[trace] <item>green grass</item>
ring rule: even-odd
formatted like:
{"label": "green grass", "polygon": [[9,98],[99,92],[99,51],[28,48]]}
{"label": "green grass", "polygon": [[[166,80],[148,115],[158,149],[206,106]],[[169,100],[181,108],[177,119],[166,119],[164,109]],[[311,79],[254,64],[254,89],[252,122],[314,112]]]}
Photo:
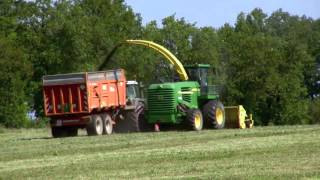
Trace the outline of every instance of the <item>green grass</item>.
{"label": "green grass", "polygon": [[320,126],[290,126],[257,128],[245,130],[207,130],[200,132],[175,132],[116,134],[109,136],[89,137],[82,131],[80,136],[71,138],[51,139],[48,129],[14,130],[6,130],[0,133],[0,179],[85,179],[119,179],[147,179],[151,178],[162,179],[183,178],[192,179],[196,178],[213,179],[320,179]]}

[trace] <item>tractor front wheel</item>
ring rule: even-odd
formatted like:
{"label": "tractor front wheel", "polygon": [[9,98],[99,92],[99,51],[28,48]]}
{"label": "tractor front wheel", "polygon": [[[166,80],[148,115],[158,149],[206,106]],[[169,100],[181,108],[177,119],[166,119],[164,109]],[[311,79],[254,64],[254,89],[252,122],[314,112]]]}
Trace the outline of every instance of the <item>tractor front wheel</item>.
{"label": "tractor front wheel", "polygon": [[203,108],[203,111],[205,122],[206,127],[211,128],[220,129],[224,128],[225,124],[225,113],[223,104],[219,101],[218,101],[210,100],[212,101],[207,102]]}
{"label": "tractor front wheel", "polygon": [[189,127],[193,130],[199,131],[202,130],[203,126],[203,119],[201,111],[197,109],[191,109],[187,111],[187,118],[186,116],[187,122]]}

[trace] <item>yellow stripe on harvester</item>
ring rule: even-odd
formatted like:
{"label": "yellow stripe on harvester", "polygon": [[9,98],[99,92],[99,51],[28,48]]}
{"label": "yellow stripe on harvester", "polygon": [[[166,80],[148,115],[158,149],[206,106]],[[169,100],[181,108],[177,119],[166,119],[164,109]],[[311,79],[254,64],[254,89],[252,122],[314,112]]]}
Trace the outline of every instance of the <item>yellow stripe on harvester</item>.
{"label": "yellow stripe on harvester", "polygon": [[183,91],[178,91],[178,94],[193,94],[193,92],[191,91],[185,91],[181,92]]}
{"label": "yellow stripe on harvester", "polygon": [[127,43],[131,44],[142,45],[153,49],[157,51],[166,57],[167,61],[168,59],[170,63],[173,64],[181,80],[187,80],[189,79],[187,74],[182,64],[169,50],[162,46],[158,44],[151,41],[141,40],[126,40]]}

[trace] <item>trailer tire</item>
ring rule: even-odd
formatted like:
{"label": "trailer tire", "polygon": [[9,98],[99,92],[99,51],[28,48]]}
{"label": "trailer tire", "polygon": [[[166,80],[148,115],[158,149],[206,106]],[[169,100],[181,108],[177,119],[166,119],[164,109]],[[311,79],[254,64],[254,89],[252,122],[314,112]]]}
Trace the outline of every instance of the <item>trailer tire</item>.
{"label": "trailer tire", "polygon": [[77,136],[78,134],[78,128],[76,127],[51,127],[51,132],[53,137],[56,138],[68,137]]}
{"label": "trailer tire", "polygon": [[112,134],[113,130],[113,126],[112,119],[110,115],[106,113],[102,114],[101,116],[103,123],[103,134],[109,135]]}
{"label": "trailer tire", "polygon": [[223,104],[219,101],[211,100],[204,105],[203,110],[204,119],[205,125],[207,128],[221,129],[225,127],[225,112]]}
{"label": "trailer tire", "polygon": [[198,131],[202,130],[203,126],[203,119],[201,111],[197,109],[189,109],[187,112],[186,120],[187,120],[188,127],[193,130]]}
{"label": "trailer tire", "polygon": [[78,135],[78,128],[76,127],[64,127],[67,129],[65,131],[67,132],[67,136],[69,137],[73,137]]}
{"label": "trailer tire", "polygon": [[51,133],[54,139],[55,138],[59,138],[67,136],[65,134],[65,130],[64,132],[63,127],[51,127]]}
{"label": "trailer tire", "polygon": [[103,131],[103,122],[101,116],[97,115],[93,115],[91,118],[91,122],[87,125],[86,129],[89,136],[102,135]]}

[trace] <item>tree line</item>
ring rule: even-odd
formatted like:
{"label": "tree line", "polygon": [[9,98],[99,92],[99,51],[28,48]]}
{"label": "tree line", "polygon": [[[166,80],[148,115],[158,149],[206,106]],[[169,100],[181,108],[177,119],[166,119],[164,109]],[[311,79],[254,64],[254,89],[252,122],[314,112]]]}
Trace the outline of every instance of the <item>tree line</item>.
{"label": "tree line", "polygon": [[[0,6],[0,124],[7,127],[25,127],[30,125],[30,120],[27,116],[28,112],[35,111],[38,119],[44,122],[41,80],[43,75],[51,74],[90,71],[95,71],[115,45],[127,39],[142,39],[154,41],[168,48],[183,64],[206,63],[211,64],[214,82],[222,86],[221,99],[225,105],[243,104],[248,111],[253,114],[258,125],[269,125],[319,123],[320,119],[320,19],[314,19],[303,16],[292,15],[280,9],[268,15],[258,8],[254,9],[248,14],[240,13],[234,25],[226,24],[220,28],[206,27],[197,27],[195,23],[191,23],[182,18],[177,18],[173,15],[163,19],[161,25],[154,21],[142,26],[142,17],[133,11],[131,7],[125,4],[124,0],[36,0],[32,1],[18,0],[2,0]],[[173,69],[163,63],[163,58],[153,51],[140,47],[134,47],[126,46],[117,51],[108,68],[120,67],[126,69],[128,79],[135,79],[149,84],[164,77]],[[160,70],[156,67],[164,67],[164,72],[153,73]]]}

